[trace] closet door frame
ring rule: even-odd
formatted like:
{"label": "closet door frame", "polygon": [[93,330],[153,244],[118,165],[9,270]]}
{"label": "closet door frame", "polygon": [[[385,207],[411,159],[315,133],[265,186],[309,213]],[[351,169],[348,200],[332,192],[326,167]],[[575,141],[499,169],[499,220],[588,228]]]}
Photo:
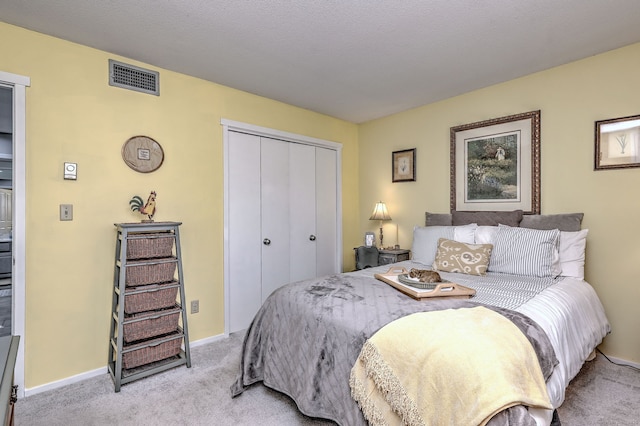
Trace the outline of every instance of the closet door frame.
{"label": "closet door frame", "polygon": [[227,272],[230,268],[229,243],[230,232],[229,225],[229,133],[233,131],[290,142],[314,146],[334,150],[336,154],[336,248],[335,258],[336,274],[342,270],[342,194],[341,190],[342,186],[341,172],[342,154],[342,144],[306,136],[258,126],[226,119],[221,119],[221,124],[223,128],[224,195],[224,223],[223,236],[224,258],[224,316],[225,320],[224,331],[225,335],[229,335],[230,313],[230,284]]}

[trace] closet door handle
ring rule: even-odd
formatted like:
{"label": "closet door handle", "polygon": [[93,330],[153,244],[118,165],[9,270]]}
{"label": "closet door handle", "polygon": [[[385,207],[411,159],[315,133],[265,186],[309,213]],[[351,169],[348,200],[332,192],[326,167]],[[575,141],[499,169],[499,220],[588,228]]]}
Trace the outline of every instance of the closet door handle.
{"label": "closet door handle", "polygon": [[312,235],[309,236],[309,240],[311,241],[315,241],[316,240],[316,236],[312,234]]}
{"label": "closet door handle", "polygon": [[263,241],[263,244],[267,246],[269,246],[271,244],[271,240],[267,238],[266,237]]}

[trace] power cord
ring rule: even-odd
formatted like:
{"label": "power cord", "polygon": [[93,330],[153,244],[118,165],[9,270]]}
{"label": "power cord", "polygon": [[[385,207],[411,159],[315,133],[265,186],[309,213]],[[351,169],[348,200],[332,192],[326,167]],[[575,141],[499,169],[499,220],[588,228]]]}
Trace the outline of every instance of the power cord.
{"label": "power cord", "polygon": [[640,368],[630,365],[617,362],[616,362],[611,359],[598,348],[596,348],[596,351],[602,355],[606,360],[612,364],[625,367],[638,371],[640,371]]}

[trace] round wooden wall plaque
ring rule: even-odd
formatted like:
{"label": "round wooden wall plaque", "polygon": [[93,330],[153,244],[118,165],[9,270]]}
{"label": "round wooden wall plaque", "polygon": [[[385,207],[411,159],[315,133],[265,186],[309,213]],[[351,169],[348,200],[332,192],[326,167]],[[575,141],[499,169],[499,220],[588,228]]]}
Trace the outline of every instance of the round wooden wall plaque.
{"label": "round wooden wall plaque", "polygon": [[127,140],[122,147],[122,156],[125,163],[134,170],[143,173],[147,173],[155,171],[162,165],[164,158],[164,153],[162,148],[158,142],[151,138],[146,136],[134,136]]}

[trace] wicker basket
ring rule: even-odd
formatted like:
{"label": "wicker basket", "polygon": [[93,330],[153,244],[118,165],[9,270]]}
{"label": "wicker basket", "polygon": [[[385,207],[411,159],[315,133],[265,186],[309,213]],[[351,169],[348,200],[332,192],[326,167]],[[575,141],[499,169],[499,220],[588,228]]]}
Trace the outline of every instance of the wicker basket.
{"label": "wicker basket", "polygon": [[174,279],[174,275],[176,268],[176,261],[174,259],[168,261],[136,264],[135,262],[129,262],[126,271],[126,275],[125,282],[127,287],[134,286],[163,283],[172,281]]}
{"label": "wicker basket", "polygon": [[125,314],[132,314],[147,311],[169,308],[175,305],[179,285],[177,281],[173,281],[165,284],[159,284],[147,285],[139,287],[132,287],[125,292],[124,305]]}
{"label": "wicker basket", "polygon": [[127,259],[143,259],[167,257],[172,256],[173,244],[175,239],[173,234],[167,233],[150,233],[128,238],[127,245]]}
{"label": "wicker basket", "polygon": [[123,369],[129,369],[175,356],[180,353],[182,338],[182,334],[178,334],[173,339],[164,341],[161,339],[154,340],[135,346],[133,350],[122,353],[123,365]]}
{"label": "wicker basket", "polygon": [[181,311],[180,308],[174,308],[172,309],[148,312],[127,316],[123,324],[123,335],[124,341],[128,343],[150,338],[161,335],[170,333],[177,330],[179,317]]}

